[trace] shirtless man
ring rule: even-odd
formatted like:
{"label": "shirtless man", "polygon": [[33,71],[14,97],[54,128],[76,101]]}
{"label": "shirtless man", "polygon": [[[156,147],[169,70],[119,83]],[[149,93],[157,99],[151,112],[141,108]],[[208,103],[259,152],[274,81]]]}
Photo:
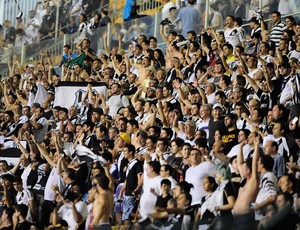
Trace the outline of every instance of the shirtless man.
{"label": "shirtless man", "polygon": [[253,159],[248,159],[244,162],[242,150],[243,146],[247,144],[247,141],[243,141],[240,146],[237,158],[238,168],[241,173],[242,177],[248,179],[245,185],[239,189],[239,193],[237,199],[233,208],[233,213],[235,217],[235,221],[234,223],[235,229],[239,229],[248,230],[255,229],[253,228],[254,218],[254,213],[252,209],[250,204],[255,201],[259,188],[259,179],[257,169],[257,164],[259,157],[259,137],[256,137],[254,141],[255,148],[254,151]]}
{"label": "shirtless man", "polygon": [[101,174],[96,175],[97,187],[97,193],[95,197],[95,201],[93,203],[93,209],[94,217],[93,222],[94,228],[95,230],[99,229],[104,230],[112,230],[109,220],[110,215],[113,209],[113,193],[109,186],[110,182],[109,178],[105,175]]}

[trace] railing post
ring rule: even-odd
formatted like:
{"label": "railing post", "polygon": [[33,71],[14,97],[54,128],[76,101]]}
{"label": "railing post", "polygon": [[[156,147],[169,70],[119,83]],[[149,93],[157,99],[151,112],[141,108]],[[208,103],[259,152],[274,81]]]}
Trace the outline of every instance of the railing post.
{"label": "railing post", "polygon": [[210,8],[209,4],[209,0],[206,0],[205,15],[205,23],[204,28],[206,29],[208,27],[209,19],[209,6]]}
{"label": "railing post", "polygon": [[259,6],[258,6],[262,12],[262,7],[263,5],[262,0],[259,0]]}
{"label": "railing post", "polygon": [[112,33],[111,28],[111,23],[108,23],[107,28],[107,43],[109,51],[111,48],[111,41],[110,43],[111,39],[112,34],[110,33]]}
{"label": "railing post", "polygon": [[57,39],[59,31],[58,32],[59,24],[59,2],[56,6],[56,17],[55,32],[55,41],[57,41]]}
{"label": "railing post", "polygon": [[63,45],[64,47],[67,43],[67,36],[68,35],[64,34],[63,39]]}
{"label": "railing post", "polygon": [[161,25],[158,23],[158,19],[159,17],[158,12],[155,13],[154,24],[154,36],[157,37],[158,36],[157,32],[158,34],[158,27]]}
{"label": "railing post", "polygon": [[21,65],[23,65],[25,61],[26,53],[26,45],[24,44],[22,44],[21,51],[21,60],[20,61]]}

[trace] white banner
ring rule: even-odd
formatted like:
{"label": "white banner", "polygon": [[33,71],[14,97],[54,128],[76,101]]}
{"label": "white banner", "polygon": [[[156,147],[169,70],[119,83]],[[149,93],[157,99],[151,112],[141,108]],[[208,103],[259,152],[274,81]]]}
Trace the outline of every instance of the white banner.
{"label": "white banner", "polygon": [[[60,82],[58,86],[56,86],[55,91],[55,95],[54,106],[58,106],[67,108],[69,110],[70,106],[74,105],[79,108],[81,105],[88,90],[87,89],[87,82]],[[91,82],[93,92],[96,93],[100,94],[101,93],[105,95],[106,98],[108,88],[106,84],[101,82],[95,83],[97,82]]]}

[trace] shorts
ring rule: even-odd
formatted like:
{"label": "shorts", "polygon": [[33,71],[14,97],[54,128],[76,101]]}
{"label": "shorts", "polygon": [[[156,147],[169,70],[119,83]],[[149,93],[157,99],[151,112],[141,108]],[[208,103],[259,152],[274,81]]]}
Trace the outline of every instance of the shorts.
{"label": "shorts", "polygon": [[134,209],[135,199],[135,197],[133,196],[123,196],[123,211],[122,220],[130,220],[131,218],[131,214]]}
{"label": "shorts", "polygon": [[110,224],[111,223],[104,223],[94,226],[94,230],[112,230],[112,228]]}
{"label": "shorts", "polygon": [[117,213],[122,213],[123,205],[122,200],[117,199],[119,198],[120,191],[123,185],[123,183],[122,183],[118,185],[115,193],[114,206],[114,212]]}

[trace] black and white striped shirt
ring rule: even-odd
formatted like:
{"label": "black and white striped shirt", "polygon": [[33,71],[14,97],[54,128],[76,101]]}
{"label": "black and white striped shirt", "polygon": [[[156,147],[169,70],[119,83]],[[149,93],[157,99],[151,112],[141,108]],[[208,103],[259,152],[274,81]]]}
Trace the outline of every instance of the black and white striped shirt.
{"label": "black and white striped shirt", "polygon": [[271,28],[270,39],[271,41],[275,42],[277,48],[279,45],[279,43],[281,38],[283,34],[285,29],[286,29],[286,25],[281,21],[280,20],[277,24],[273,25],[272,30]]}

